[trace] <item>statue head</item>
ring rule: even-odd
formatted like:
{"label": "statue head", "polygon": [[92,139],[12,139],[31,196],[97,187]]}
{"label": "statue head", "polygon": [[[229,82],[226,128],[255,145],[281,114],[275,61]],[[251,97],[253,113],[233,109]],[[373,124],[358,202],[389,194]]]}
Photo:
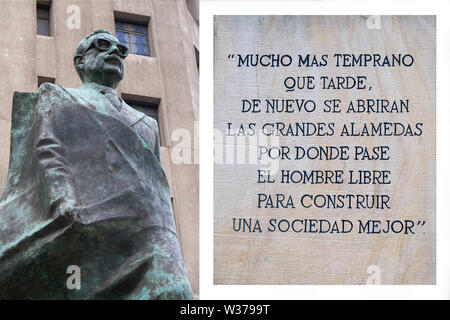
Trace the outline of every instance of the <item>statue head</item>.
{"label": "statue head", "polygon": [[110,32],[105,30],[96,30],[81,40],[77,46],[74,56],[74,63],[76,71],[83,82],[92,82],[110,87],[115,88],[123,78],[124,72],[124,60],[130,50],[127,47],[119,42],[117,38]]}

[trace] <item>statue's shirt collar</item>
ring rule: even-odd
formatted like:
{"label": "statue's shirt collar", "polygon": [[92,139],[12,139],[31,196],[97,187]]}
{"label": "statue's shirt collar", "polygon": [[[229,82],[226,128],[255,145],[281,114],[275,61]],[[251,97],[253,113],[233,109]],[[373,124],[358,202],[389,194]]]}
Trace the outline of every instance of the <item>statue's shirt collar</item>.
{"label": "statue's shirt collar", "polygon": [[117,96],[116,92],[113,88],[109,87],[99,84],[91,82],[87,83],[82,83],[84,84],[80,87],[83,89],[92,89],[100,93],[104,94],[105,92],[109,92],[113,93]]}
{"label": "statue's shirt collar", "polygon": [[101,94],[114,106],[116,110],[120,113],[122,108],[122,99],[118,97],[116,92],[113,88],[105,86],[95,83],[85,83],[80,87],[83,89],[90,89],[95,91]]}

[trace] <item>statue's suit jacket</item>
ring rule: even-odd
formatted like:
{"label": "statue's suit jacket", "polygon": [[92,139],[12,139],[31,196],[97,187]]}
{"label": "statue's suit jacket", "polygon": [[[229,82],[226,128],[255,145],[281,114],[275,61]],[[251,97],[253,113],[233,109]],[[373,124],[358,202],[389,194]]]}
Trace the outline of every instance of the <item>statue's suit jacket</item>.
{"label": "statue's suit jacket", "polygon": [[[101,298],[149,299],[162,298],[191,298],[192,294],[177,241],[167,180],[159,161],[159,135],[156,121],[133,109],[123,102],[119,111],[99,92],[88,87],[68,89],[52,84],[43,84],[36,94],[16,94],[13,109],[10,164],[7,184],[0,203],[0,270],[0,298],[69,298],[78,299]],[[56,215],[58,206],[67,199],[75,199],[80,222],[75,224],[70,218]],[[80,266],[83,278],[80,290],[67,290],[66,282],[68,265]],[[9,287],[12,278],[15,285]]]}

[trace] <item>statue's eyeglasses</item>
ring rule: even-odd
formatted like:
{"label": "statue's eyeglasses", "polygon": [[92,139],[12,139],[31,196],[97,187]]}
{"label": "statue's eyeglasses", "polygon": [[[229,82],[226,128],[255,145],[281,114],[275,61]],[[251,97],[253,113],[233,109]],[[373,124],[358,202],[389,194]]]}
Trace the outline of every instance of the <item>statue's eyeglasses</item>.
{"label": "statue's eyeglasses", "polygon": [[106,51],[109,50],[114,44],[118,49],[118,53],[123,59],[127,56],[129,52],[129,48],[126,46],[119,43],[116,44],[106,39],[98,38],[93,40],[90,46],[83,51],[80,55],[81,56],[83,55],[94,46],[98,49],[102,51]]}

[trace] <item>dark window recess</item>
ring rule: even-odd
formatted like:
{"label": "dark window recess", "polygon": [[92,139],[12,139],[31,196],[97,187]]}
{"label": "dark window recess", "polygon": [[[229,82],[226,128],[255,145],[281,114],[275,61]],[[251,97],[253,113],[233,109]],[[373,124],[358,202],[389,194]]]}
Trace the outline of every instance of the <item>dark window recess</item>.
{"label": "dark window recess", "polygon": [[49,83],[53,83],[53,84],[55,83],[55,79],[53,78],[41,76],[38,76],[38,88],[44,83],[48,82]]}
{"label": "dark window recess", "polygon": [[116,36],[119,41],[130,48],[130,53],[139,55],[150,56],[150,51],[148,35],[148,28],[146,24],[134,23],[118,20],[115,21]]}
{"label": "dark window recess", "polygon": [[41,5],[37,5],[37,34],[40,35],[46,36],[50,36],[50,7],[48,6]]}
{"label": "dark window recess", "polygon": [[141,112],[151,117],[157,121],[158,125],[158,130],[160,133],[160,144],[161,142],[161,134],[160,129],[158,112],[159,104],[156,103],[140,102],[135,101],[131,100],[127,100],[123,99],[128,105]]}
{"label": "dark window recess", "polygon": [[195,52],[196,61],[197,65],[197,69],[199,70],[199,58],[200,60],[199,53],[199,49],[198,51],[197,47],[194,46]]}
{"label": "dark window recess", "polygon": [[125,100],[125,101],[128,105],[141,112],[153,118],[157,121],[158,121],[158,104],[154,103],[140,102],[129,100]]}

